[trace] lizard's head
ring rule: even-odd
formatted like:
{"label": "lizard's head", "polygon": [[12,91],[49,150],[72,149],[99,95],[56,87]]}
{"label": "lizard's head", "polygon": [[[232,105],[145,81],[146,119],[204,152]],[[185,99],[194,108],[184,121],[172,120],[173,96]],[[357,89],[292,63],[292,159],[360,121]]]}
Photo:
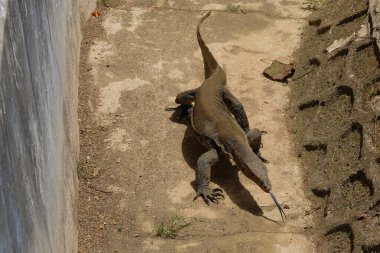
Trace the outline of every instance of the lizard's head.
{"label": "lizard's head", "polygon": [[285,212],[283,210],[281,206],[274,195],[271,189],[271,184],[268,177],[265,165],[263,164],[262,165],[263,167],[250,165],[250,167],[246,165],[241,166],[242,172],[249,178],[253,181],[264,191],[268,193],[269,193],[276,205],[281,215],[283,221],[284,221],[284,217],[286,218]]}
{"label": "lizard's head", "polygon": [[278,208],[282,218],[283,221],[285,216],[286,219],[286,216],[281,206],[275,197],[271,189],[272,187],[270,181],[268,177],[267,170],[264,164],[260,161],[256,162],[251,162],[247,163],[241,162],[240,166],[239,166],[244,174],[246,176],[256,183],[261,189],[267,193],[269,193]]}
{"label": "lizard's head", "polygon": [[264,191],[268,193],[269,193],[272,187],[269,178],[268,179],[267,169],[264,164],[260,161],[256,161],[258,162],[250,162],[246,163],[242,162],[239,166],[246,177],[247,177],[253,181]]}

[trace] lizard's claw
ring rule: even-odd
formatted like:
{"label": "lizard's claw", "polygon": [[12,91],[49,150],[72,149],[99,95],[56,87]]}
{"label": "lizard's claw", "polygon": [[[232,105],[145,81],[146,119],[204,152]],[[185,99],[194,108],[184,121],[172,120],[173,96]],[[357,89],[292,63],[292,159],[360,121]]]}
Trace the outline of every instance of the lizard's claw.
{"label": "lizard's claw", "polygon": [[175,106],[168,106],[170,107],[166,107],[165,110],[166,111],[173,111],[177,110],[179,106],[173,107]]}
{"label": "lizard's claw", "polygon": [[263,163],[270,163],[269,160],[268,160],[265,158],[261,156],[260,158]]}
{"label": "lizard's claw", "polygon": [[211,189],[207,187],[200,187],[197,191],[196,195],[194,198],[195,201],[200,195],[203,198],[207,205],[210,205],[210,201],[216,204],[218,204],[220,199],[224,199],[223,190],[219,188]]}
{"label": "lizard's claw", "polygon": [[269,163],[269,160],[268,160],[262,156],[260,152],[257,153],[257,154],[259,158],[260,158],[263,163]]}
{"label": "lizard's claw", "polygon": [[193,107],[192,106],[184,105],[180,105],[176,107],[167,107],[166,106],[165,111],[174,111],[176,116],[174,117],[176,117],[175,121],[180,122],[189,112],[189,108]]}

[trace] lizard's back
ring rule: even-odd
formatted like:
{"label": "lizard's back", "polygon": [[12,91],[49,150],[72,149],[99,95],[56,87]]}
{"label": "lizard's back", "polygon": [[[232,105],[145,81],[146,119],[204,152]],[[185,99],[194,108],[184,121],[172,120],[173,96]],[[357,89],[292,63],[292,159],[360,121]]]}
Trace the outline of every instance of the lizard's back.
{"label": "lizard's back", "polygon": [[221,84],[221,78],[225,78],[220,71],[216,71],[212,76],[204,81],[203,85],[197,89],[196,94],[195,104],[193,112],[193,126],[196,132],[210,138],[227,153],[232,153],[230,148],[231,144],[238,142],[244,144],[249,145],[245,134],[243,130],[239,125],[226,106],[223,100],[223,93],[225,86]]}

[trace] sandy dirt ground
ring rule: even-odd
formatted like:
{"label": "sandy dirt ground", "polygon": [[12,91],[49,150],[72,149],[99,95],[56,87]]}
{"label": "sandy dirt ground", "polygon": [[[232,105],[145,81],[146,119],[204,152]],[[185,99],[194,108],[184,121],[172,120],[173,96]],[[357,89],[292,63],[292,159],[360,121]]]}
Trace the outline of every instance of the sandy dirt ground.
{"label": "sandy dirt ground", "polygon": [[[303,193],[301,166],[292,149],[291,138],[286,126],[289,86],[265,79],[262,74],[270,61],[275,59],[285,62],[292,62],[292,54],[299,45],[301,30],[308,13],[301,8],[301,1],[255,1],[242,5],[231,5],[229,1],[220,1],[217,5],[204,0],[173,1],[167,0],[132,2],[111,0],[109,8],[99,7],[101,14],[98,18],[92,17],[85,28],[82,50],[80,100],[81,161],[78,170],[80,176],[79,219],[79,252],[315,252],[314,247],[307,233],[308,229],[313,226],[309,203]],[[220,64],[226,69],[229,88],[245,107],[251,126],[269,132],[264,136],[262,154],[269,160],[268,169],[274,192],[285,210],[287,217],[286,223],[282,223],[279,213],[269,195],[261,191],[259,187],[243,176],[231,162],[226,160],[219,162],[212,170],[211,185],[224,189],[225,201],[207,206],[201,198],[193,202],[196,159],[206,150],[192,137],[191,130],[184,124],[179,124],[170,120],[172,113],[164,110],[168,106],[174,106],[174,98],[179,92],[199,86],[203,80],[203,64],[195,33],[197,21],[206,10],[215,10],[202,26],[203,37]],[[181,230],[175,239],[157,237],[153,233],[161,223],[167,224],[174,215],[185,217],[191,224]]]}

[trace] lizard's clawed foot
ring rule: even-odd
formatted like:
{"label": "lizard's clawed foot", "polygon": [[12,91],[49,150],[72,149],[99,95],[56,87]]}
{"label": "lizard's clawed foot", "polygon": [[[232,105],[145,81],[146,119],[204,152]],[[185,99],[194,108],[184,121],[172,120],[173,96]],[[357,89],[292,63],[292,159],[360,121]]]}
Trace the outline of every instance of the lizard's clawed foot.
{"label": "lizard's clawed foot", "polygon": [[189,109],[193,106],[184,105],[180,105],[176,107],[167,107],[166,106],[165,111],[174,111],[175,113],[175,121],[180,122],[185,116],[189,114]]}
{"label": "lizard's clawed foot", "polygon": [[261,156],[259,156],[259,157],[263,163],[270,163],[269,160],[268,160],[265,158]]}
{"label": "lizard's clawed foot", "polygon": [[257,153],[259,154],[257,154],[259,158],[260,158],[263,163],[269,163],[269,160],[268,160],[262,156],[260,152]]}
{"label": "lizard's clawed foot", "polygon": [[206,186],[207,187],[200,187],[197,191],[196,195],[194,198],[195,201],[200,195],[203,198],[207,205],[210,205],[210,201],[214,203],[218,204],[220,199],[224,199],[223,192],[223,190],[219,188],[211,189]]}
{"label": "lizard's clawed foot", "polygon": [[165,111],[175,111],[180,107],[178,106],[169,106],[165,108]]}

